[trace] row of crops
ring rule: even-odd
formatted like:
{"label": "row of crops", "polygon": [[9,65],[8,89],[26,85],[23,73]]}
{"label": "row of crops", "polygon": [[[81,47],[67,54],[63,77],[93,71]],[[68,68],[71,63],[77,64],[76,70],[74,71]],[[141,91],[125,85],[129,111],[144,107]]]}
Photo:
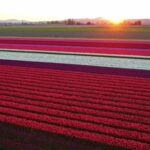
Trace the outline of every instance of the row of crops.
{"label": "row of crops", "polygon": [[[76,71],[71,71],[48,68],[39,68],[18,66],[2,65],[0,66],[1,70],[0,76],[1,80],[0,85],[0,93],[1,97],[0,104],[0,122],[3,122],[16,125],[16,128],[24,127],[34,130],[39,130],[44,131],[50,134],[63,135],[75,139],[80,139],[82,141],[87,141],[94,142],[99,149],[102,143],[103,145],[113,147],[119,147],[131,149],[149,149],[150,129],[150,122],[149,118],[150,112],[150,100],[149,102],[150,94],[150,79],[136,76],[129,76],[115,75],[96,73],[88,73]],[[18,141],[23,142],[21,137]],[[16,140],[14,136],[11,140]],[[2,134],[0,138],[4,138]],[[10,135],[6,135],[10,138]],[[27,143],[35,145],[33,143]]]}

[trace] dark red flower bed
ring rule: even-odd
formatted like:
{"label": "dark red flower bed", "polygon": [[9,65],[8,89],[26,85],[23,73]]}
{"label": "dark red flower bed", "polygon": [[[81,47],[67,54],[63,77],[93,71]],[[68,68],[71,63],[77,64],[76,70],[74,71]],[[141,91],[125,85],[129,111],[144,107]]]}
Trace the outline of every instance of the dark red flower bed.
{"label": "dark red flower bed", "polygon": [[112,40],[90,40],[72,39],[68,40],[64,39],[54,39],[26,38],[0,38],[0,48],[9,49],[29,50],[40,50],[49,51],[68,52],[88,53],[105,54],[114,54],[129,55],[133,55],[150,56],[150,50],[149,52],[150,46],[150,42],[138,41],[132,41]]}
{"label": "dark red flower bed", "polygon": [[44,45],[51,45],[68,46],[84,46],[97,47],[101,47],[120,48],[130,48],[145,49],[149,49],[150,47],[149,41],[140,41],[132,40],[134,41],[126,40],[96,40],[80,39],[76,39],[52,38],[22,38],[18,37],[20,38],[0,38],[0,43],[5,44],[27,44]]}
{"label": "dark red flower bed", "polygon": [[150,79],[148,76],[150,73],[148,70],[146,78],[136,74],[133,76],[129,76],[126,74],[114,74],[95,72],[96,73],[68,70],[63,70],[51,68],[30,67],[18,65],[3,64],[0,65],[0,131],[2,134],[0,136],[0,146],[7,148],[24,149],[87,149],[91,150],[102,149],[125,149],[150,150]]}

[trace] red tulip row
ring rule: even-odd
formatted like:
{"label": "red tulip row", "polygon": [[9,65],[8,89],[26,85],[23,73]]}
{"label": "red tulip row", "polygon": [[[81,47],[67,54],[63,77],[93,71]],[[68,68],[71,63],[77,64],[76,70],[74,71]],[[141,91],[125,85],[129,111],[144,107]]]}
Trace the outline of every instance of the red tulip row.
{"label": "red tulip row", "polygon": [[[9,78],[5,78],[5,81],[1,76],[1,81],[3,82],[7,82],[6,81],[10,83],[25,85],[30,86],[29,89],[46,92],[51,93],[57,93],[64,94],[69,96],[72,95],[76,96],[75,101],[71,101],[72,104],[76,104],[77,103],[81,104],[82,103],[83,105],[85,101],[88,107],[97,106],[95,107],[99,108],[99,105],[108,105],[121,108],[128,108],[145,111],[150,111],[150,109],[148,105],[149,104],[147,101],[142,103],[138,102],[140,101],[132,100],[133,103],[131,103],[131,100],[126,102],[122,101],[122,97],[121,100],[119,97],[118,102],[116,97],[116,100],[110,99],[109,96],[101,96],[101,98],[94,98],[94,93],[93,96],[92,94],[93,98],[88,97],[84,92],[80,91],[80,89],[76,88],[72,88],[65,86],[67,85],[63,86],[64,85],[58,86],[59,85],[55,86],[54,84],[49,83],[49,85],[48,86],[44,86],[47,85],[42,82],[40,85],[40,83],[36,84],[36,83],[30,80],[26,81],[19,80],[15,78],[12,78],[15,80],[13,81]],[[69,102],[70,98],[67,100],[61,97],[62,100]],[[98,94],[97,92],[96,94]],[[79,100],[78,98],[79,96]],[[41,88],[38,88],[39,87]],[[52,95],[51,96],[52,98]]]}
{"label": "red tulip row", "polygon": [[7,94],[6,90],[2,90],[2,87],[1,89],[1,95],[6,95],[4,94],[11,96],[13,95],[15,98],[15,94],[16,92],[16,97],[21,98],[31,99],[36,104],[38,104],[42,102],[47,102],[47,105],[50,107],[54,107],[56,109],[69,111],[78,113],[82,113],[96,116],[100,116],[114,118],[128,121],[133,122],[138,122],[146,124],[150,124],[150,122],[149,117],[144,116],[140,116],[129,114],[117,112],[109,110],[99,109],[100,110],[95,109],[87,108],[83,106],[82,107],[80,106],[68,105],[62,104],[64,103],[59,102],[60,98],[56,98],[58,102],[57,103],[51,102],[52,101],[50,100],[55,98],[41,96],[25,93],[21,93],[15,90],[13,91],[9,91],[9,94]]}
{"label": "red tulip row", "polygon": [[[123,90],[124,88],[128,90],[131,89],[135,89],[136,92],[139,88],[140,91],[137,92],[139,92],[144,90],[146,93],[146,90],[149,94],[150,90],[148,87],[150,86],[149,82],[149,78],[146,78],[144,81],[143,78],[137,78],[137,80],[132,77],[129,81],[127,76],[117,76],[121,79],[117,79],[117,77],[110,76],[103,77],[105,76],[101,74],[98,75],[100,76],[95,76],[95,78],[85,77],[82,74],[74,76],[64,71],[62,71],[56,74],[56,73],[52,71],[44,74],[41,73],[45,70],[40,69],[35,72],[32,72],[32,67],[30,70],[20,71],[19,68],[14,70],[15,69],[7,68],[2,68],[3,70],[2,74],[3,73],[7,73],[11,75],[15,75],[13,73],[15,70],[17,76],[26,76],[32,78],[33,80],[37,78],[41,78],[41,76],[43,81],[47,82],[47,80],[51,80],[53,79],[58,81],[63,82],[63,80],[67,80],[67,83],[73,83],[78,82],[78,84],[86,85],[88,87],[89,84],[95,87],[96,86],[100,87],[99,86],[99,84],[100,84],[107,87],[109,85],[110,89],[112,87],[122,86]],[[61,76],[58,75],[61,74]],[[69,77],[71,76],[72,78]]]}
{"label": "red tulip row", "polygon": [[[62,126],[75,129],[84,130],[101,134],[105,134],[110,136],[114,136],[119,138],[135,140],[148,143],[150,138],[150,134],[136,131],[126,130],[117,128],[109,127],[98,124],[91,123],[69,119],[64,118],[56,116],[47,115],[42,112],[42,114],[35,112],[37,113],[33,113],[32,110],[34,111],[35,110],[31,108],[29,106],[27,110],[22,104],[22,110],[23,109],[26,111],[16,109],[19,108],[21,108],[20,106],[18,107],[18,104],[16,104],[16,108],[14,109],[10,108],[11,107],[15,106],[15,103],[9,102],[5,102],[1,101],[2,105],[7,106],[5,107],[0,107],[0,112],[4,114],[11,115],[18,117],[24,118],[32,120],[35,120],[40,122],[44,122],[48,124],[53,124]],[[7,108],[8,106],[9,108]]]}
{"label": "red tulip row", "polygon": [[[71,91],[69,92],[65,91],[63,88],[63,87],[58,90],[58,85],[56,89],[55,86],[53,90],[53,88],[44,90],[42,87],[32,87],[31,85],[27,85],[26,87],[26,84],[22,85],[14,85],[13,83],[8,86],[11,86],[12,88],[14,87],[18,87],[24,89],[30,90],[39,91],[39,94],[44,95],[54,96],[55,93],[55,97],[57,95],[59,97],[63,96],[62,95],[62,93],[65,97],[65,99],[78,99],[78,98],[82,101],[84,102],[85,101],[89,102],[94,103],[94,101],[90,99],[95,99],[95,100],[98,104],[100,101],[100,100],[104,99],[109,98],[109,96],[105,97],[105,94],[103,97],[103,95],[101,95],[105,93],[100,91],[99,94],[99,99],[98,97],[94,97],[94,94],[91,98],[89,95],[89,97],[82,93],[80,97],[80,93],[76,92],[75,93]],[[148,105],[149,103],[149,101],[143,101],[142,105],[143,104]],[[4,81],[0,83],[1,85],[5,85],[6,84],[4,83],[9,81],[8,80]],[[117,97],[116,95],[116,99],[120,99],[120,97]],[[126,101],[128,102],[129,101],[130,103],[129,99],[128,101],[126,97]],[[122,97],[124,96],[122,93]],[[123,99],[119,100],[121,101]],[[91,91],[86,91],[89,92]],[[136,102],[135,100],[134,102]],[[58,93],[60,94],[57,94]]]}
{"label": "red tulip row", "polygon": [[[51,69],[45,69],[22,67],[12,67],[1,65],[0,80],[0,122],[4,122],[39,130],[46,131],[50,133],[59,134],[80,139],[118,147],[123,147],[129,149],[149,149],[150,145],[150,103],[149,99],[150,95],[149,90],[149,78],[144,79],[139,77],[118,76],[119,82],[117,79],[117,75],[91,74],[89,73],[86,78],[86,73]],[[134,84],[136,85],[131,84],[131,79]],[[140,84],[136,83],[140,81]]]}
{"label": "red tulip row", "polygon": [[[76,75],[76,77],[73,77],[73,75],[71,79],[68,77],[72,75],[66,76],[65,75],[67,74],[62,74],[65,72],[59,72],[63,75],[62,76],[58,76],[58,74],[53,74],[53,72],[50,73],[46,75],[35,73],[37,72],[33,72],[27,73],[27,71],[23,72],[21,72],[17,70],[7,70],[3,69],[3,73],[13,75],[12,71],[17,71],[17,75],[20,76],[26,76],[34,79],[38,78],[42,76],[43,77],[43,81],[55,79],[60,80],[62,82],[64,81],[62,80],[67,80],[67,83],[76,82],[83,85],[87,85],[89,84],[95,86],[99,86],[99,84],[101,84],[105,85],[106,81],[107,82],[106,87],[109,82],[109,87],[113,87],[121,85],[123,85],[122,89],[123,88],[127,87],[127,89],[136,87],[136,91],[137,89],[137,85],[140,89],[140,92],[144,87],[145,92],[147,91],[149,92],[150,90],[145,87],[149,87],[148,78],[146,83],[144,80],[139,80],[142,78],[139,78],[138,83],[135,79],[135,82],[133,77],[132,82],[129,80],[128,82],[127,78],[125,82],[120,80],[120,81],[115,78],[111,78],[111,80],[110,81],[109,77],[105,78],[102,77],[104,76],[99,75],[99,78],[92,79],[88,77],[80,78],[80,75]],[[125,80],[126,77],[123,77],[121,78]],[[128,83],[133,83],[133,85],[132,85]],[[90,80],[88,83],[89,78]]]}
{"label": "red tulip row", "polygon": [[[56,85],[56,89],[58,89],[57,86],[59,86],[60,83],[64,88],[62,89],[66,89],[68,90],[68,93],[71,89],[72,92],[73,89],[81,91],[81,93],[86,91],[92,91],[88,94],[87,94],[83,96],[89,97],[93,95],[94,93],[94,97],[99,95],[95,95],[95,94],[99,94],[100,91],[103,92],[103,96],[104,94],[108,95],[107,93],[108,93],[114,92],[118,92],[119,93],[114,96],[116,96],[123,93],[125,96],[125,97],[129,95],[130,94],[134,94],[134,98],[139,99],[139,97],[136,97],[136,95],[141,97],[142,95],[142,99],[145,100],[148,98],[145,98],[150,96],[149,89],[141,89],[140,90],[136,84],[137,87],[131,87],[133,88],[128,87],[124,87],[120,88],[120,85],[114,85],[112,84],[108,81],[102,81],[98,84],[92,83],[87,84],[87,82],[75,81],[71,81],[71,83],[68,79],[66,83],[66,81],[67,80],[62,77],[61,79],[56,77],[52,77],[52,76],[48,78],[40,77],[41,78],[37,77],[29,76],[17,73],[17,76],[12,75],[16,80],[19,79],[21,79],[20,76],[24,78],[24,81],[27,81],[32,80],[33,83],[39,83],[41,86],[41,83],[37,81],[39,80],[39,79],[43,81],[43,83],[48,83],[53,84],[54,89]],[[1,75],[4,76],[4,75],[9,79],[11,74],[5,73]],[[80,86],[81,90],[80,90],[76,88],[79,88]],[[73,86],[70,86],[70,84],[73,84]],[[57,83],[55,82],[57,79]],[[106,93],[105,91],[107,91],[108,92]],[[146,87],[148,88],[150,86]],[[67,88],[72,88],[70,89]],[[131,95],[130,97],[132,97]]]}
{"label": "red tulip row", "polygon": [[[43,91],[43,88],[30,86],[26,85],[24,85],[9,83],[6,79],[5,81],[1,81],[0,84],[1,88],[0,86],[0,89],[6,90],[4,89],[11,91],[11,90],[15,90],[19,92],[24,93],[33,94],[38,96],[62,98],[68,100],[77,100],[75,104],[80,106],[82,101],[83,104],[83,101],[86,102],[86,98],[83,98],[78,95],[79,96],[77,96],[72,93],[71,94],[71,95],[62,90],[63,91],[59,91],[52,88],[47,91]],[[125,108],[121,107],[121,108],[117,106],[113,106],[99,102],[99,106],[98,104],[84,104],[84,106],[90,107],[91,108],[103,110],[108,111],[110,110],[116,112],[131,114],[136,114],[142,116],[150,116],[150,113],[146,111],[138,110],[131,108]],[[94,99],[92,97],[91,99],[91,103],[93,102],[94,103]],[[81,100],[81,101],[78,101],[78,99]],[[87,93],[89,92],[91,91],[87,91]],[[98,94],[101,95],[101,93]],[[70,106],[72,104],[71,102]],[[62,101],[57,101],[60,102]],[[123,94],[122,95],[123,97]]]}
{"label": "red tulip row", "polygon": [[[40,120],[40,115],[36,114],[33,115],[33,114],[25,112],[19,111],[20,112],[16,115],[18,116],[11,115],[7,113],[5,114],[0,114],[0,121],[3,121],[19,125],[24,126],[29,128],[38,129],[46,131],[53,133],[61,134],[78,138],[83,139],[89,140],[102,143],[109,144],[109,145],[122,146],[126,148],[139,149],[147,149],[149,148],[149,144],[144,142],[145,143],[136,140],[120,138],[120,137],[111,136],[104,133],[98,133],[80,129],[77,128],[79,127],[68,127],[67,125],[65,126],[55,123],[48,123],[44,121],[40,121]],[[44,116],[41,116],[42,117],[41,119],[45,119],[47,120],[48,118]],[[70,124],[76,126],[80,126],[80,124]],[[33,120],[28,118],[30,116],[31,119],[33,117],[36,118],[36,119]],[[10,110],[11,113],[15,114],[17,112],[14,112]],[[60,121],[58,118],[58,120],[52,119],[59,122]],[[68,125],[68,122],[63,122],[63,121],[60,123],[67,123]],[[53,118],[50,118],[50,121],[52,121],[51,119]],[[35,120],[38,119],[39,119],[39,120]]]}
{"label": "red tulip row", "polygon": [[[58,85],[58,87],[60,82],[64,87],[65,89],[67,85],[68,87],[69,88],[74,87],[77,91],[77,88],[81,88],[81,91],[85,92],[86,91],[91,91],[90,93],[94,92],[93,93],[94,95],[99,93],[101,90],[101,94],[106,95],[110,94],[110,95],[114,94],[111,92],[117,92],[117,94],[113,95],[114,97],[119,96],[120,98],[120,94],[122,94],[123,93],[125,97],[129,97],[129,94],[133,94],[135,95],[130,95],[130,98],[136,99],[134,98],[141,100],[139,99],[145,100],[149,100],[149,86],[146,85],[142,88],[148,88],[146,89],[141,89],[141,85],[139,88],[137,84],[135,89],[132,86],[133,91],[128,91],[131,90],[131,89],[127,87],[122,89],[121,90],[121,85],[115,85],[117,86],[112,85],[114,84],[110,85],[111,82],[106,81],[104,82],[101,81],[100,83],[96,85],[95,83],[93,84],[87,82],[83,82],[79,81],[79,83],[77,80],[73,81],[70,82],[68,77],[66,83],[65,79],[63,77],[62,75],[60,78],[53,77],[50,75],[51,76],[44,78],[46,77],[42,76],[36,77],[35,74],[33,75],[28,76],[23,74],[17,73],[18,74],[14,76],[12,72],[12,76],[14,77],[18,76],[19,79],[21,74],[21,78],[23,77],[25,82],[26,81],[32,80],[34,82],[41,84],[40,81],[38,82],[39,79],[42,80],[42,84],[43,82],[46,86],[46,83],[49,83],[57,86]],[[9,79],[10,72],[8,75],[6,72],[5,76],[8,76]],[[147,82],[141,82],[144,84]],[[92,97],[92,94],[89,94],[89,96],[91,95]],[[55,81],[57,80],[58,84]],[[71,87],[70,84],[73,84]],[[128,84],[130,83],[129,81]],[[87,96],[88,98],[88,93]],[[67,90],[69,90],[68,88]],[[116,89],[113,89],[114,88]]]}
{"label": "red tulip row", "polygon": [[[94,92],[96,90],[94,87],[94,91],[93,88],[89,89],[87,89],[87,87],[82,87],[86,89],[85,90],[81,92],[80,93],[80,89],[78,89],[80,85],[79,84],[74,88],[75,92],[74,95],[78,96],[82,96],[86,98],[87,100],[89,96],[90,97],[92,98],[92,97],[97,99],[98,97],[93,96],[96,94],[104,94],[104,92],[100,92],[102,90],[103,91],[103,89],[100,89],[100,91],[97,87],[97,92]],[[60,88],[58,88],[59,84],[55,84],[57,85],[55,87],[54,83],[56,79],[54,79],[53,82],[51,81],[50,80],[49,84],[53,84],[53,89],[58,90],[60,90]],[[68,89],[72,87],[68,87],[68,88],[66,87],[70,84],[66,85],[63,85],[65,84],[61,83],[63,89],[70,90]],[[91,94],[86,94],[86,95],[82,93],[84,92],[88,92],[86,91],[91,90],[89,91],[90,93]],[[45,84],[44,85],[46,85],[47,82],[48,84],[48,80],[47,79],[44,83],[43,81],[41,82]],[[72,90],[67,93],[69,94],[71,92],[73,92],[73,89],[70,89]],[[32,81],[35,81],[33,76]],[[30,82],[31,79],[27,80],[26,81],[28,81]],[[108,89],[106,88],[106,91],[110,89],[108,87]],[[137,94],[142,94],[139,92],[137,92]],[[23,75],[24,81],[25,79],[25,78]],[[39,84],[41,84],[40,81]],[[92,94],[91,95],[92,92],[94,93]],[[103,87],[104,88],[105,90],[105,87]],[[116,88],[115,86],[114,88]],[[137,90],[136,88],[135,90]],[[105,96],[107,96],[106,94]],[[58,79],[57,80],[58,82]],[[119,93],[119,90],[118,91]],[[142,100],[143,102],[143,99]]]}
{"label": "red tulip row", "polygon": [[[78,71],[62,70],[55,69],[47,68],[49,69],[45,68],[35,68],[33,67],[31,68],[23,66],[24,67],[17,66],[1,65],[0,66],[3,70],[7,70],[7,71],[11,70],[13,71],[17,70],[18,72],[29,73],[39,73],[37,74],[42,75],[49,76],[49,74],[55,74],[59,76],[61,76],[58,74],[63,73],[63,75],[67,77],[71,75],[73,77],[82,78],[82,79],[86,77],[87,77],[93,80],[99,78],[99,80],[102,76],[105,79],[109,80],[116,79],[120,81],[127,81],[125,80],[132,82],[134,78],[134,81],[139,81],[139,79],[142,81],[148,81],[150,84],[150,80],[149,79],[140,77],[140,78],[135,76],[133,77],[129,76],[117,75],[105,74],[107,73],[103,74],[91,73],[85,72],[87,73]],[[25,72],[28,70],[30,70],[30,72]],[[123,77],[125,77],[127,78],[123,80]]]}
{"label": "red tulip row", "polygon": [[[7,95],[6,93],[0,96],[2,101],[7,101],[14,104],[14,103],[18,104],[23,105],[22,109],[30,107],[30,111],[46,113],[46,114],[61,117],[78,120],[79,121],[83,121],[88,122],[110,126],[117,128],[121,128],[129,130],[134,130],[142,132],[142,131],[145,132],[149,133],[150,131],[149,125],[144,124],[136,121],[134,123],[133,119],[132,121],[121,118],[116,118],[110,115],[111,116],[103,116],[103,112],[105,114],[105,112],[102,111],[100,115],[98,116],[88,113],[82,112],[82,108],[84,111],[85,109],[88,110],[88,109],[83,107],[79,108],[81,106],[73,106],[75,105],[69,106],[73,108],[72,110],[67,109],[69,107],[64,107],[66,108],[66,110],[62,108],[65,106],[63,104],[55,103],[50,103],[50,102],[38,99],[35,100],[31,98],[21,97],[20,97],[16,94],[17,95],[12,95],[16,93],[11,92],[10,95],[6,96]],[[1,105],[6,106],[4,103]],[[62,106],[59,108],[60,104]],[[114,113],[112,112],[112,114],[116,114]],[[13,107],[14,105],[10,106]],[[67,106],[67,104],[65,105]],[[32,111],[31,109],[32,107]],[[91,112],[93,112],[92,110]],[[109,114],[111,114],[110,112]],[[107,111],[106,113],[107,114]]]}
{"label": "red tulip row", "polygon": [[[98,79],[94,81],[92,80],[88,82],[88,79],[90,78],[82,79],[75,79],[73,76],[71,79],[67,77],[67,78],[63,76],[59,77],[57,74],[57,76],[50,74],[48,78],[48,76],[46,77],[41,75],[33,74],[35,75],[28,73],[30,74],[21,73],[17,71],[17,75],[15,75],[11,72],[3,72],[3,74],[5,74],[9,76],[12,75],[12,76],[16,76],[20,77],[23,76],[27,78],[32,78],[34,82],[37,79],[42,79],[44,83],[45,82],[55,80],[57,79],[58,82],[62,82],[63,83],[66,79],[67,81],[67,83],[65,84],[78,83],[78,85],[82,85],[87,87],[88,88],[91,86],[94,86],[95,89],[95,91],[98,86],[99,88],[99,85],[103,85],[104,88],[109,86],[111,89],[113,87],[117,88],[118,86],[122,86],[122,89],[127,90],[125,89],[129,90],[130,89],[134,91],[136,90],[136,91],[138,90],[139,92],[144,90],[146,93],[146,90],[149,94],[150,89],[148,88],[149,86],[150,85],[146,83],[148,82],[144,82],[140,81],[140,77],[139,79],[139,83],[133,83],[133,86],[129,81],[125,83],[124,83],[120,81],[120,82],[114,79],[114,81],[112,82],[108,80],[101,78],[100,80]],[[90,83],[90,86],[89,85]]]}

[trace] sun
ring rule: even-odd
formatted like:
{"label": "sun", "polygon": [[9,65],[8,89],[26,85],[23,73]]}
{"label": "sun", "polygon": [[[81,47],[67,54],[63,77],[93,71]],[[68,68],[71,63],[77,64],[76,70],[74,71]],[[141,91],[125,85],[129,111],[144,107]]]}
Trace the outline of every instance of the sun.
{"label": "sun", "polygon": [[111,18],[113,19],[109,19],[111,23],[116,24],[114,25],[118,25],[122,23],[124,19],[120,18]]}
{"label": "sun", "polygon": [[112,16],[110,17],[105,17],[105,19],[109,21],[111,23],[115,25],[118,25],[122,23],[125,19],[123,17],[115,16],[117,17],[113,16]]}

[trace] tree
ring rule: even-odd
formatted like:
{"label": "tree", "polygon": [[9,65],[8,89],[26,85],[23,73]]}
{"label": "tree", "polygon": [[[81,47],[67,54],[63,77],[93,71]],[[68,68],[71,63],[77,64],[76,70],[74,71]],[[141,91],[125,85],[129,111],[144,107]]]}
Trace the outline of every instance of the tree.
{"label": "tree", "polygon": [[69,19],[65,21],[65,24],[68,25],[75,25],[76,23],[73,19]]}
{"label": "tree", "polygon": [[91,25],[93,24],[89,21],[88,23],[87,21],[87,25]]}

